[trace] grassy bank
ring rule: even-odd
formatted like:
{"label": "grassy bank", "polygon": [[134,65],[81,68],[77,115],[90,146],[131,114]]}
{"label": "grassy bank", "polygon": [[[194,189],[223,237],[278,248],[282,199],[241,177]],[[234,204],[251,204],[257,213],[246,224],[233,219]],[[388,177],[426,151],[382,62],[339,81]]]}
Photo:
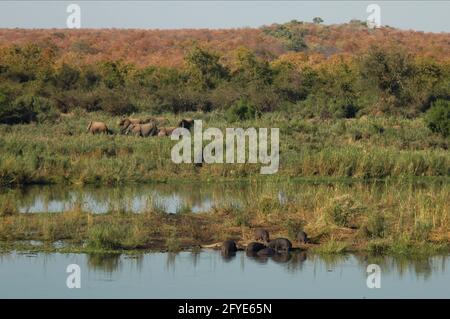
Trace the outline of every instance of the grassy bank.
{"label": "grassy bank", "polygon": [[[63,241],[69,245],[65,249],[76,251],[107,251],[162,250],[174,251],[201,246],[212,247],[226,239],[235,239],[242,247],[252,240],[255,227],[263,227],[269,230],[272,238],[287,237],[293,241],[296,248],[309,249],[322,254],[332,254],[353,251],[365,251],[376,254],[415,255],[450,251],[450,207],[448,201],[450,194],[450,183],[444,182],[422,186],[400,181],[382,188],[378,184],[368,185],[321,184],[313,187],[291,187],[286,194],[287,202],[279,202],[276,188],[266,187],[258,190],[244,202],[224,204],[203,213],[192,213],[189,207],[180,210],[178,214],[167,214],[158,203],[148,207],[144,213],[136,214],[118,210],[103,214],[93,214],[78,207],[63,213],[18,213],[13,200],[8,206],[2,205],[0,220],[0,240],[4,248],[30,249],[30,245],[23,245],[24,241],[35,240],[44,242],[43,246],[31,247],[36,250],[54,249],[52,243]],[[311,239],[311,244],[299,246],[295,241],[295,234],[303,228]]]}
{"label": "grassy bank", "polygon": [[[206,164],[200,168],[190,164],[175,164],[171,161],[170,150],[175,143],[168,138],[140,138],[120,135],[104,136],[94,136],[84,133],[89,120],[104,120],[115,132],[119,132],[117,125],[118,118],[101,113],[85,113],[81,111],[52,124],[35,124],[8,126],[0,125],[0,185],[8,187],[44,183],[91,184],[106,184],[110,185],[159,181],[184,178],[204,180],[211,179],[235,179],[260,177],[258,164]],[[203,120],[204,128],[213,127],[224,129],[228,127],[280,127],[280,169],[276,176],[293,177],[344,177],[368,179],[373,178],[424,176],[450,176],[449,139],[433,133],[425,126],[422,119],[382,118],[366,118],[323,121],[291,118],[289,114],[279,113],[265,114],[258,120],[227,123],[221,113],[204,113],[168,115],[168,126],[173,125],[182,117],[187,116]]]}

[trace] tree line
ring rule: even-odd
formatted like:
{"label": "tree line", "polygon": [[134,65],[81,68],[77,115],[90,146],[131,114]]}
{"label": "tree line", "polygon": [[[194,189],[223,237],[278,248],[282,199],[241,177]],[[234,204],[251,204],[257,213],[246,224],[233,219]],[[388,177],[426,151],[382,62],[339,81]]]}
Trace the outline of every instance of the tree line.
{"label": "tree line", "polygon": [[336,118],[351,118],[369,114],[376,115],[396,115],[408,117],[420,116],[434,105],[442,111],[432,111],[447,120],[450,97],[450,63],[410,53],[403,48],[393,45],[374,45],[368,48],[365,53],[357,56],[343,54],[315,60],[313,55],[304,54],[284,55],[271,60],[260,57],[252,50],[242,47],[234,51],[232,57],[226,60],[217,52],[195,44],[185,53],[183,67],[141,66],[119,60],[109,60],[91,64],[83,64],[58,62],[51,47],[43,48],[32,43],[3,48],[0,54],[0,122],[10,124],[51,120],[78,107],[87,111],[103,111],[115,115],[123,115],[143,111],[152,113],[198,111],[208,112],[217,111],[224,112],[230,121],[254,118],[265,112],[281,111],[303,117]]}

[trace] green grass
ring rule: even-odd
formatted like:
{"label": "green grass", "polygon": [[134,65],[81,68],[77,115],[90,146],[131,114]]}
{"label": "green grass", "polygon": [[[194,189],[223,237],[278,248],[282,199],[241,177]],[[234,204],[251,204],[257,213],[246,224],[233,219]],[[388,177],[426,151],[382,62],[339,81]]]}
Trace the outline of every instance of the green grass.
{"label": "green grass", "polygon": [[[358,250],[378,254],[410,255],[449,251],[450,237],[450,206],[448,202],[450,195],[450,183],[440,181],[421,184],[399,180],[390,182],[366,184],[361,183],[305,184],[295,182],[277,183],[255,183],[243,194],[242,189],[230,184],[216,189],[211,186],[211,196],[217,196],[227,188],[227,195],[237,203],[233,205],[225,202],[204,213],[193,213],[188,210],[179,211],[176,215],[164,213],[158,205],[149,205],[143,213],[133,213],[123,210],[102,214],[92,214],[81,210],[80,206],[63,213],[18,213],[18,207],[7,205],[6,211],[16,212],[11,214],[0,211],[0,243],[11,243],[32,240],[42,241],[47,245],[62,240],[74,246],[99,251],[162,249],[175,252],[188,247],[216,243],[229,238],[234,238],[244,244],[253,239],[255,227],[268,228],[272,238],[281,237],[289,238],[297,247],[296,234],[301,228],[309,235],[312,249],[323,254],[336,254]],[[287,202],[283,204],[276,204],[279,187],[285,190]],[[183,198],[187,203],[196,200],[195,194],[188,188]],[[13,203],[18,194],[10,190],[4,195]],[[192,185],[192,189],[200,189],[199,185]],[[127,197],[117,199],[126,201]],[[230,191],[235,187],[235,192]]]}
{"label": "green grass", "polygon": [[313,252],[319,254],[323,255],[334,254],[343,254],[349,252],[349,248],[347,243],[338,241],[336,241],[333,239],[330,240],[321,245],[314,248],[313,247]]}
{"label": "green grass", "polygon": [[[80,111],[72,118],[65,118],[55,123],[7,126],[0,125],[0,186],[15,186],[44,183],[93,184],[114,185],[186,178],[203,180],[214,179],[228,179],[259,178],[259,164],[237,164],[233,165],[205,164],[201,169],[189,164],[174,165],[171,160],[170,151],[175,142],[167,138],[140,138],[119,135],[107,136],[93,136],[85,133],[86,124],[92,119],[105,121],[115,132],[119,131],[116,118],[100,113],[85,113]],[[204,121],[204,127],[280,127],[280,169],[276,176],[295,177],[328,177],[369,179],[376,178],[426,176],[450,176],[449,140],[431,132],[420,119],[411,120],[399,118],[367,118],[323,121],[291,118],[281,113],[264,114],[261,119],[239,122],[227,123],[220,113],[194,113],[196,114],[168,115],[169,125],[175,125],[180,118],[190,116]],[[143,117],[148,114],[136,115]]]}

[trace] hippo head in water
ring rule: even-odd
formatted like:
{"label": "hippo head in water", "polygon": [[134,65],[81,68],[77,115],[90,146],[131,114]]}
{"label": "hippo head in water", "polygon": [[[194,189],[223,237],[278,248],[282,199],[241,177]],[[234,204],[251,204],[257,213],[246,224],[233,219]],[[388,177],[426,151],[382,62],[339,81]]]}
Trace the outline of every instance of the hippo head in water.
{"label": "hippo head in water", "polygon": [[273,249],[277,252],[281,252],[279,251],[285,252],[289,252],[292,248],[292,244],[288,239],[284,238],[277,238],[275,239],[270,241],[268,245],[268,247],[272,248]]}
{"label": "hippo head in water", "polygon": [[227,240],[222,243],[221,250],[223,256],[230,256],[234,255],[237,250],[237,248],[236,243],[232,240]]}

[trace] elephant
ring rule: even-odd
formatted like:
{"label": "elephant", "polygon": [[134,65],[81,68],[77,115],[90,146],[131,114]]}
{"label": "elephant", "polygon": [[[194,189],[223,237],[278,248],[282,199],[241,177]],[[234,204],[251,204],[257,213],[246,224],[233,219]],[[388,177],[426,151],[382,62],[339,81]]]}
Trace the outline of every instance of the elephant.
{"label": "elephant", "polygon": [[275,255],[276,251],[273,249],[269,247],[262,249],[257,252],[257,256],[264,257],[268,256],[272,256]]}
{"label": "elephant", "polygon": [[190,118],[186,119],[182,119],[178,124],[178,127],[186,128],[186,129],[190,130],[194,124],[194,120]]}
{"label": "elephant", "polygon": [[121,128],[121,133],[124,134],[129,127],[133,124],[143,124],[151,122],[148,120],[135,119],[131,118],[126,118],[124,117],[119,120],[118,124]]}
{"label": "elephant", "polygon": [[176,128],[177,127],[163,127],[158,130],[157,136],[170,136],[172,133]]}
{"label": "elephant", "polygon": [[256,254],[259,251],[266,248],[267,247],[263,244],[258,242],[252,242],[247,245],[246,250],[247,255],[252,256]]}
{"label": "elephant", "polygon": [[112,134],[112,132],[107,126],[104,122],[96,121],[90,121],[86,131],[87,133],[98,134]]}
{"label": "elephant", "polygon": [[257,228],[255,231],[255,239],[263,241],[267,243],[270,241],[269,236],[269,232],[266,230],[261,228]]}
{"label": "elephant", "polygon": [[227,240],[222,243],[221,251],[223,255],[228,256],[234,254],[237,250],[237,248],[236,243],[232,240]]}
{"label": "elephant", "polygon": [[154,122],[155,124],[160,125],[168,122],[168,119],[164,117],[150,117],[145,120],[146,122],[144,123],[147,123]]}
{"label": "elephant", "polygon": [[300,244],[305,244],[309,242],[307,235],[304,231],[299,231],[299,233],[297,235],[297,239]]}
{"label": "elephant", "polygon": [[284,238],[277,238],[269,242],[268,246],[278,252],[281,251],[287,252],[291,250],[292,248],[292,244],[288,239]]}
{"label": "elephant", "polygon": [[123,133],[127,135],[131,133],[132,135],[137,136],[141,136],[141,129],[140,124],[130,124]]}
{"label": "elephant", "polygon": [[130,124],[125,132],[126,136],[127,135],[131,133],[135,136],[139,136],[144,137],[153,136],[157,135],[158,130],[155,124],[153,123],[148,123],[144,124]]}

